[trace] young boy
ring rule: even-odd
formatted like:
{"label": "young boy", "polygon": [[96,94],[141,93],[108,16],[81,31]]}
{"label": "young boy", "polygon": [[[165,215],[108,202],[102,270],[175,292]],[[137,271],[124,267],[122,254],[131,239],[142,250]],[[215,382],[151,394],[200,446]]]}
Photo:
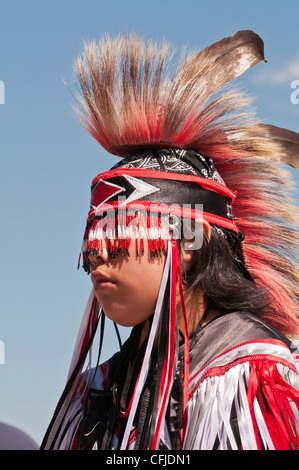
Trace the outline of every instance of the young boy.
{"label": "young boy", "polygon": [[[171,51],[165,43],[160,47],[135,35],[104,40],[86,45],[83,55],[75,65],[82,93],[80,104],[83,124],[106,150],[123,158],[114,168],[97,176],[91,185],[91,201],[82,248],[83,266],[91,276],[93,289],[82,322],[66,386],[42,444],[43,449],[298,449],[299,387],[295,350],[289,338],[299,334],[298,298],[298,269],[292,259],[298,246],[298,235],[293,227],[296,211],[287,198],[288,175],[276,162],[296,162],[298,137],[294,132],[288,148],[289,133],[284,130],[258,124],[248,109],[248,98],[231,90],[217,95],[220,88],[263,59],[263,41],[252,31],[241,31],[196,54],[181,57],[170,69]],[[133,327],[129,339],[109,361],[81,373],[100,318],[102,335],[105,316],[117,324]]]}

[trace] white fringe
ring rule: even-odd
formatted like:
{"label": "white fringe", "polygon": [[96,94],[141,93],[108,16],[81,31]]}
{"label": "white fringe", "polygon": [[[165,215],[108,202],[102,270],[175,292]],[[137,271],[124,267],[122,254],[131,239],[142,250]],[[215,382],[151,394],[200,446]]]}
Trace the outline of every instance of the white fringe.
{"label": "white fringe", "polygon": [[[257,446],[247,396],[247,388],[249,377],[249,361],[232,367],[224,374],[220,376],[214,376],[204,379],[189,401],[187,409],[188,421],[183,449],[210,450],[214,448],[215,443],[219,442],[217,446],[217,450],[237,450],[238,448],[230,422],[231,411],[234,405],[236,411],[236,415],[242,448],[244,450],[257,450]],[[263,417],[261,409],[257,398],[255,398],[254,409],[261,440],[265,449],[274,450],[274,446]],[[295,388],[299,389],[299,376],[292,370],[281,364],[277,364],[278,369],[284,380]],[[298,430],[299,422],[299,413],[296,406],[290,402],[292,407]]]}

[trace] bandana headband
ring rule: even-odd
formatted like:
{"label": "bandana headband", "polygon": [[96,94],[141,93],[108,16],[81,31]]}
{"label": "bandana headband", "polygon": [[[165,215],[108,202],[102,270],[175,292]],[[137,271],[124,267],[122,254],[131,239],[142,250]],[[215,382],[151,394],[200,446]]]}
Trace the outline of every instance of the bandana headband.
{"label": "bandana headband", "polygon": [[[83,255],[83,266],[87,268],[87,258],[89,253],[97,254],[101,252],[101,239],[108,238],[108,247],[110,255],[114,256],[120,252],[128,253],[132,238],[148,240],[151,256],[165,250],[163,242],[168,237],[165,231],[165,217],[163,225],[160,217],[171,216],[172,223],[170,228],[178,229],[179,219],[203,219],[214,225],[231,230],[235,233],[239,232],[232,218],[232,206],[237,195],[220,182],[205,178],[191,175],[134,168],[122,168],[109,170],[96,176],[91,184],[91,201],[82,249]],[[137,251],[143,251],[142,245]],[[138,223],[139,233],[136,229]],[[139,231],[142,225],[142,233]]]}

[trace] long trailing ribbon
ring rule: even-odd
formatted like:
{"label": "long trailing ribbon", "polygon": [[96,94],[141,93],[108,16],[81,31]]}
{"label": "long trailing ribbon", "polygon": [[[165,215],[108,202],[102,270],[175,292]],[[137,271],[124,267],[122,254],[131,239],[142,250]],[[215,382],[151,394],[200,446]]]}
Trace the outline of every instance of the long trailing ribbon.
{"label": "long trailing ribbon", "polygon": [[167,339],[164,359],[159,392],[158,407],[154,435],[150,447],[151,450],[155,450],[158,448],[160,435],[163,421],[166,411],[172,385],[176,369],[177,361],[176,346],[177,348],[176,319],[176,258],[173,247],[172,239],[168,247],[171,254],[170,279],[170,299],[168,313],[168,320],[166,324],[166,329]]}
{"label": "long trailing ribbon", "polygon": [[[186,426],[186,408],[188,400],[189,362],[189,349],[187,319],[186,309],[184,299],[179,254],[176,240],[172,238],[168,243],[168,251],[151,329],[145,353],[133,395],[128,408],[121,416],[128,418],[121,446],[123,450],[127,448],[134,419],[139,401],[148,373],[154,341],[161,326],[161,319],[165,305],[165,299],[169,297],[168,310],[165,317],[166,339],[164,347],[164,358],[160,382],[158,386],[158,404],[157,409],[154,413],[156,417],[153,438],[149,446],[152,450],[159,447],[160,436],[171,392],[172,386],[176,372],[178,355],[178,334],[176,304],[178,284],[183,313],[185,343],[184,348],[184,396],[183,400],[181,442],[183,443]],[[80,385],[79,381],[84,361],[89,350],[99,321],[99,306],[95,297],[94,291],[92,291],[81,323],[69,371],[66,387],[61,397],[45,437],[42,448],[54,448],[58,446],[60,427],[66,412],[75,394],[76,390]],[[166,286],[170,284],[169,290]]]}
{"label": "long trailing ribbon", "polygon": [[[122,442],[121,449],[127,449],[133,422],[139,401],[148,373],[153,345],[161,323],[161,319],[165,298],[168,294],[166,290],[170,275],[170,290],[169,295],[170,299],[166,324],[167,336],[163,366],[158,396],[158,407],[153,439],[151,445],[151,449],[156,449],[159,445],[160,435],[176,371],[178,354],[178,338],[176,308],[177,286],[178,282],[184,317],[185,349],[184,384],[183,422],[182,439],[186,425],[186,407],[188,399],[189,351],[186,310],[184,300],[182,284],[178,249],[176,239],[168,240],[168,251],[150,334],[142,364],[130,404],[123,416],[128,418]],[[55,412],[44,442],[43,448],[55,447],[59,432],[61,422],[78,386],[82,368],[96,330],[99,317],[99,306],[92,291],[81,323],[70,367],[66,386]]]}
{"label": "long trailing ribbon", "polygon": [[182,308],[183,312],[184,328],[184,392],[183,408],[182,419],[182,424],[183,424],[181,432],[181,447],[182,449],[184,438],[185,432],[187,424],[187,415],[186,410],[188,401],[189,371],[189,366],[190,362],[189,355],[189,340],[188,327],[187,314],[183,290],[180,263],[179,254],[177,244],[175,240],[172,240],[172,245],[174,253],[175,260],[175,267],[176,271],[181,303]]}
{"label": "long trailing ribbon", "polygon": [[178,356],[178,339],[177,316],[176,306],[177,300],[177,283],[178,283],[183,312],[185,344],[184,347],[184,392],[182,418],[183,425],[181,433],[181,441],[183,442],[186,426],[186,410],[188,399],[189,363],[189,348],[187,318],[186,309],[184,299],[180,265],[179,254],[176,240],[173,237],[168,243],[168,252],[159,293],[148,342],[140,371],[137,380],[135,388],[127,410],[122,413],[122,417],[128,417],[120,449],[123,450],[127,449],[134,418],[136,414],[137,408],[140,398],[148,373],[150,364],[153,345],[161,323],[163,312],[163,307],[167,294],[167,285],[170,274],[170,281],[169,304],[168,312],[164,322],[165,330],[167,337],[164,353],[164,357],[158,391],[157,409],[153,413],[153,419],[155,419],[153,436],[149,444],[148,448],[154,450],[158,448],[165,415],[169,401],[172,386],[176,372]]}
{"label": "long trailing ribbon", "polygon": [[50,449],[59,446],[58,442],[61,425],[68,409],[75,395],[76,391],[80,385],[81,374],[84,363],[91,346],[97,328],[99,317],[99,305],[95,297],[94,291],[92,290],[83,316],[74,350],[68,375],[66,385],[58,403],[48,429],[41,445],[41,449]]}
{"label": "long trailing ribbon", "polygon": [[155,450],[158,448],[161,429],[169,400],[171,389],[176,372],[178,353],[177,314],[176,310],[177,284],[178,284],[183,313],[185,342],[184,347],[184,392],[182,418],[181,443],[182,448],[187,421],[186,409],[188,400],[189,364],[189,345],[188,334],[187,315],[184,298],[178,248],[176,240],[172,237],[170,246],[172,254],[171,257],[171,269],[170,300],[168,319],[168,341],[164,361],[160,387],[159,396],[159,402],[156,423],[155,433],[151,445],[151,450]]}
{"label": "long trailing ribbon", "polygon": [[126,450],[129,440],[132,426],[141,394],[147,377],[150,363],[152,349],[160,323],[161,314],[170,267],[171,265],[171,250],[168,251],[158,297],[154,315],[150,333],[145,353],[140,371],[133,394],[129,407],[129,412],[125,430],[120,448],[120,450]]}

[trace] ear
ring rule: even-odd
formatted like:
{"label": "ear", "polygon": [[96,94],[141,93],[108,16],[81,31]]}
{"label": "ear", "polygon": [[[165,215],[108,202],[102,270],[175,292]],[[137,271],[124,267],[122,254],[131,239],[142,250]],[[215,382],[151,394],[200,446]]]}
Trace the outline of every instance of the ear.
{"label": "ear", "polygon": [[195,219],[195,229],[193,233],[193,239],[187,239],[183,237],[181,241],[181,260],[183,264],[186,271],[190,270],[193,264],[194,254],[197,250],[201,248],[204,236],[209,240],[211,236],[211,227],[209,223],[203,219]]}

